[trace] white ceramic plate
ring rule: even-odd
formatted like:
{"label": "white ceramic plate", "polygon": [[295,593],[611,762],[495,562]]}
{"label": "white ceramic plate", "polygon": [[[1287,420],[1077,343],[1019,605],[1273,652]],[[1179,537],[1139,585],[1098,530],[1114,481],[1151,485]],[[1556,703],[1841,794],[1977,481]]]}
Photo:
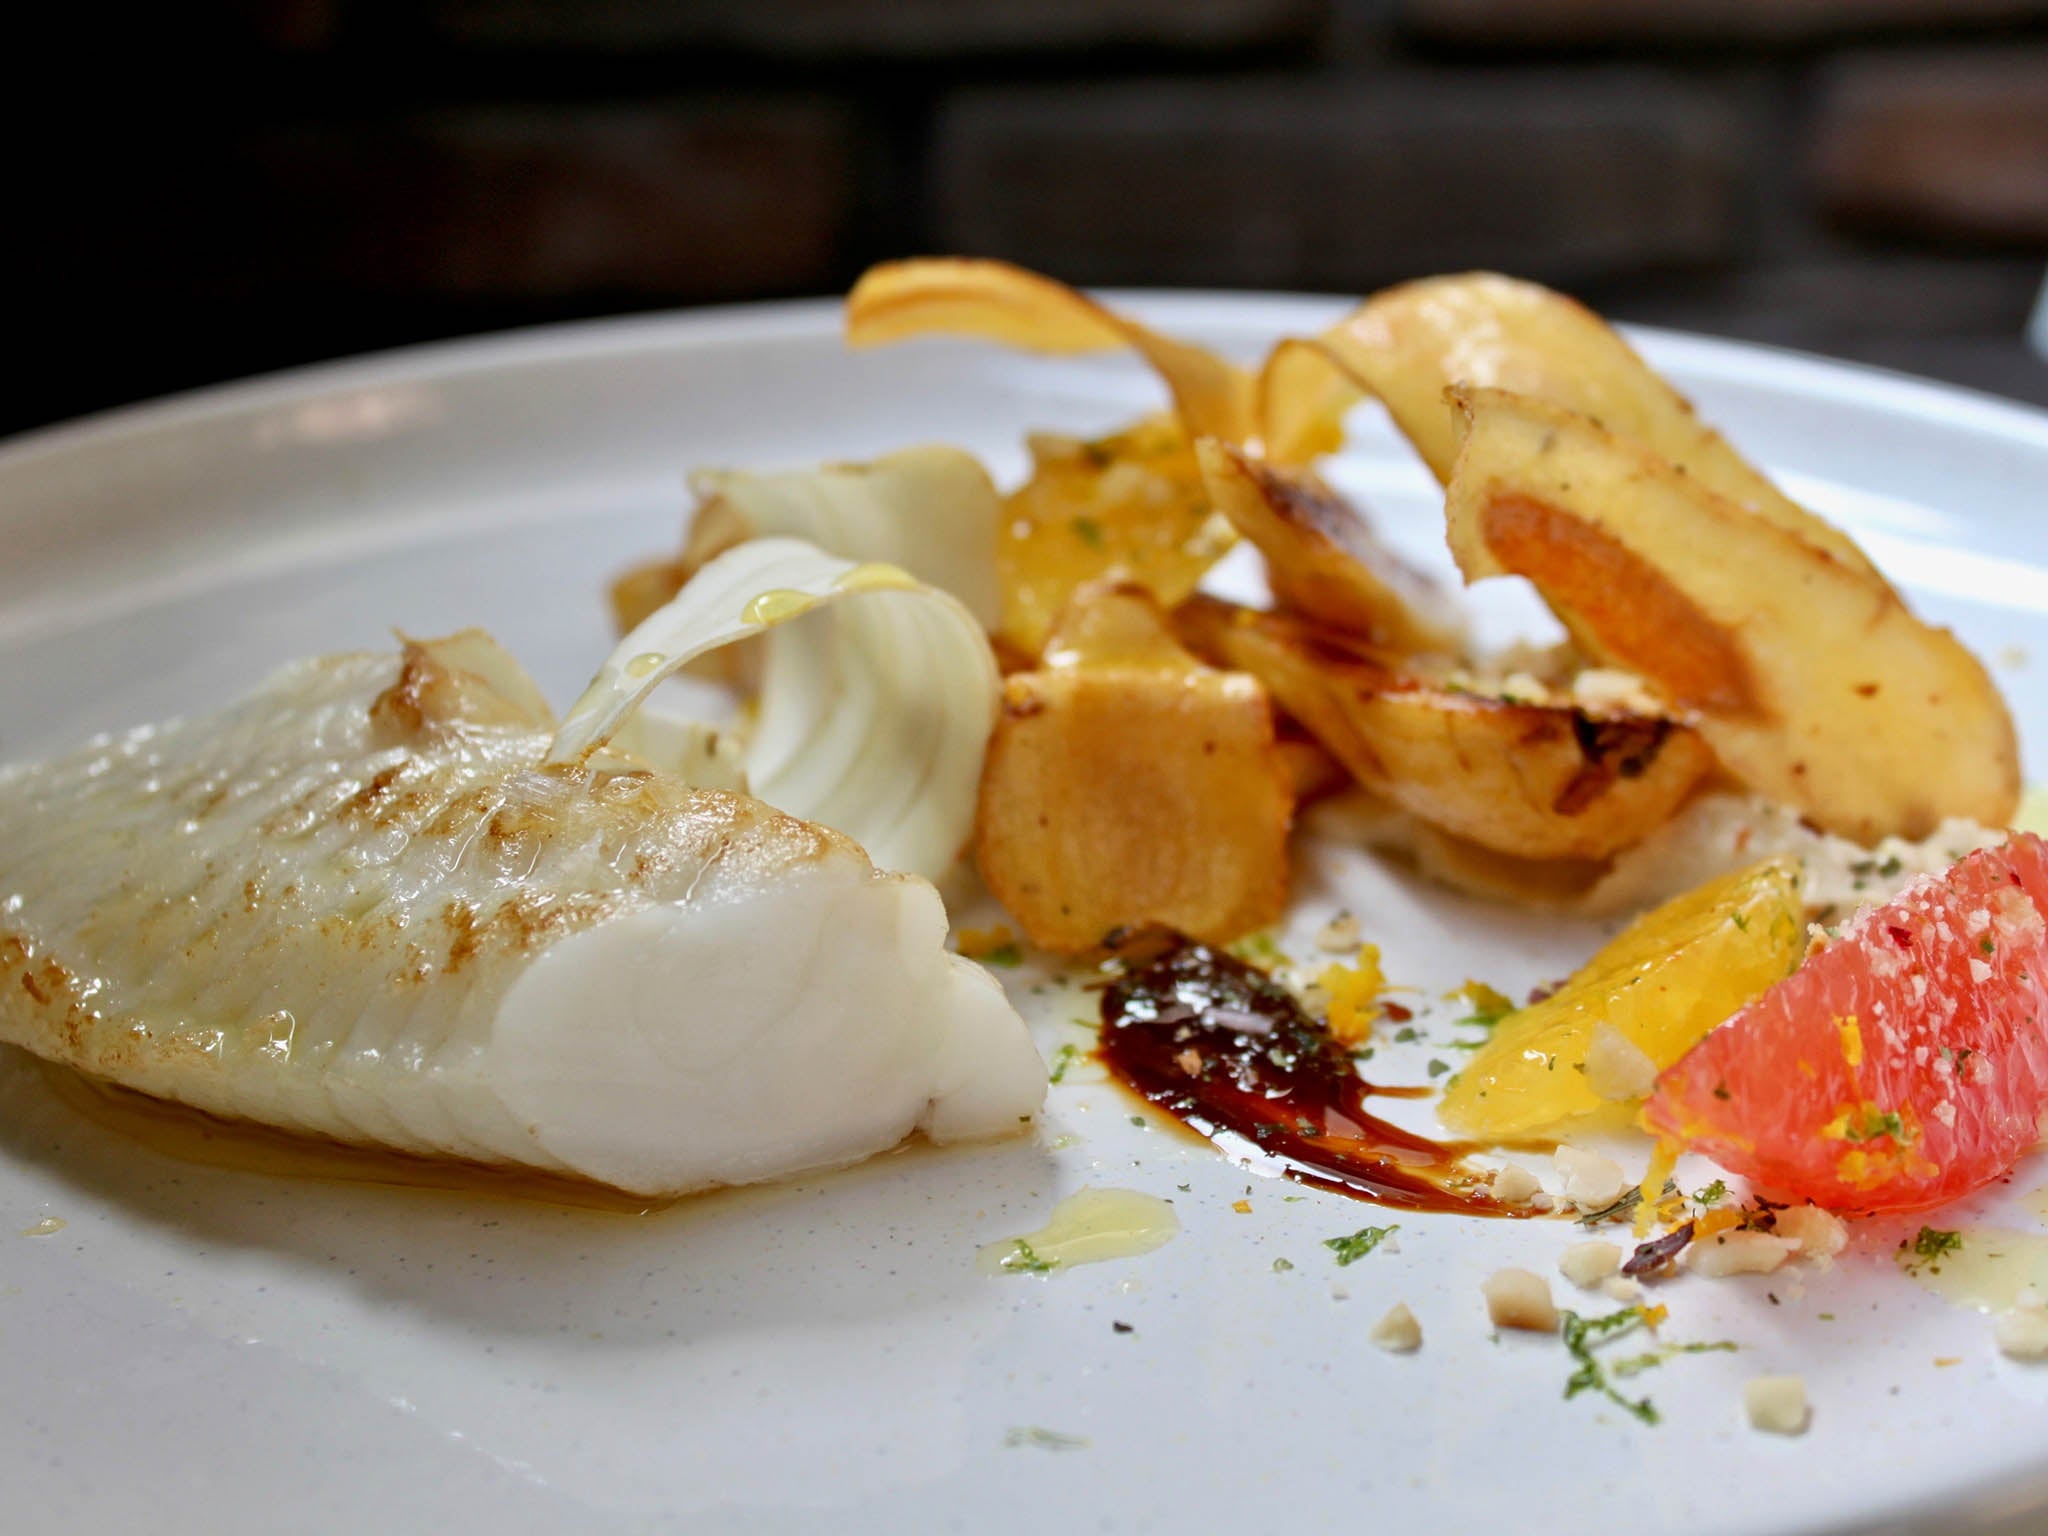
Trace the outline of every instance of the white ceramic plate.
{"label": "white ceramic plate", "polygon": [[[134,1145],[58,1101],[12,1052],[0,1060],[0,1519],[18,1530],[920,1530],[1441,1531],[1749,1533],[1858,1529],[2037,1529],[2048,1499],[2048,1374],[2000,1359],[1985,1323],[1907,1285],[1874,1239],[1826,1275],[1669,1285],[1672,1337],[1740,1343],[1642,1377],[1665,1421],[1651,1429],[1594,1399],[1562,1400],[1568,1362],[1554,1341],[1490,1337],[1477,1285],[1504,1261],[1549,1270],[1574,1228],[1405,1217],[1395,1250],[1339,1270],[1322,1240],[1385,1218],[1371,1207],[1250,1177],[1079,1069],[1054,1089],[1043,1135],[1006,1146],[885,1158],[842,1175],[703,1199],[648,1218],[195,1166]],[[283,659],[479,622],[497,632],[566,701],[610,643],[600,593],[610,572],[676,540],[687,468],[865,456],[918,439],[962,442],[1014,475],[1024,429],[1101,430],[1156,402],[1155,386],[1122,359],[1046,363],[947,342],[849,356],[829,306],[795,306],[591,325],[399,354],[239,386],[37,435],[0,454],[0,759],[45,753],[90,733],[225,701]],[[2048,742],[2048,719],[2019,651],[2048,658],[2048,416],[1864,370],[1673,335],[1644,335],[1650,355],[1797,494],[1849,526],[1922,607],[2000,662],[2029,744]],[[1568,969],[1598,934],[1441,896],[1338,847],[1302,850],[1294,949],[1338,900],[1361,913],[1394,978],[1437,994],[1472,975],[1512,992]],[[1038,1225],[1058,1197],[1092,1181],[1173,1197],[1186,1230],[1155,1254],[1039,1278],[977,1274],[976,1246]],[[1443,564],[1437,497],[1407,453],[1369,413],[1338,471],[1409,547]],[[1320,299],[1152,297],[1132,301],[1154,323],[1248,356],[1337,312]],[[1741,1423],[1744,1377],[1803,1372],[1816,1414],[1804,1440],[1761,1438]],[[1050,1054],[1087,1000],[1010,972]],[[1423,1352],[1395,1359],[1367,1344],[1368,1327],[1397,1298],[1423,1319]],[[1443,1046],[1426,1040],[1375,1065],[1417,1078]],[[1487,606],[1496,630],[1531,621],[1535,607],[1510,596]],[[1455,1009],[1439,1003],[1421,1022],[1439,1042]]]}

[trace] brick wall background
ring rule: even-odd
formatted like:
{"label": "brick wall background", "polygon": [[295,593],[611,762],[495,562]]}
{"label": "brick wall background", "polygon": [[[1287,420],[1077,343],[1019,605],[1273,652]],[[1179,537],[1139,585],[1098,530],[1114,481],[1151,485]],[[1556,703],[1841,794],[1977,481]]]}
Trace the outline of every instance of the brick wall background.
{"label": "brick wall background", "polygon": [[1428,270],[1485,264],[1544,278],[1615,314],[1881,361],[2048,403],[2048,372],[2018,341],[2048,258],[2048,0],[216,0],[125,22],[111,63],[106,12],[73,6],[69,35],[16,65],[60,82],[62,110],[15,108],[11,229],[0,256],[15,319],[0,431],[271,367],[510,324],[709,301],[833,292],[873,258],[925,250],[1005,255],[1079,282],[1358,290]]}

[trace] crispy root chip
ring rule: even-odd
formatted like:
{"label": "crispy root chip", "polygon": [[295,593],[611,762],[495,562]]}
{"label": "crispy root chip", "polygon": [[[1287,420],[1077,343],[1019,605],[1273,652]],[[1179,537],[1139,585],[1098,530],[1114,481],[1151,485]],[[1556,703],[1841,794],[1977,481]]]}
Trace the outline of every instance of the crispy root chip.
{"label": "crispy root chip", "polygon": [[1218,511],[1263,553],[1272,590],[1281,608],[1400,651],[1456,649],[1462,639],[1462,626],[1444,590],[1379,541],[1365,516],[1315,477],[1270,466],[1223,442],[1204,438],[1196,449],[1209,497]]}
{"label": "crispy root chip", "polygon": [[1637,841],[1670,817],[1711,770],[1712,755],[1696,734],[1671,720],[1482,697],[1431,682],[1400,657],[1289,615],[1257,613],[1198,596],[1175,613],[1178,632],[1198,654],[1251,673],[1364,785],[1422,821],[1488,849],[1526,860],[1598,860]]}
{"label": "crispy root chip", "polygon": [[1109,310],[1069,286],[1002,261],[961,258],[923,258],[878,264],[864,273],[845,300],[846,338],[852,346],[876,346],[934,333],[976,337],[1027,350],[1058,355],[1128,348],[1135,350],[1166,384],[1183,425],[1191,436],[1210,435],[1241,443],[1251,428],[1252,377],[1244,370],[1202,347],[1170,339]]}
{"label": "crispy root chip", "polygon": [[981,785],[975,854],[987,885],[1036,944],[1059,953],[1082,953],[1119,925],[1160,922],[1216,943],[1276,922],[1284,910],[1294,781],[1276,742],[1271,709],[1256,679],[1203,666],[1178,646],[1151,596],[1136,587],[1101,584],[1079,591],[1048,646],[1046,667],[1008,677]]}
{"label": "crispy root chip", "polygon": [[1459,441],[1444,391],[1454,385],[1503,389],[1543,400],[1592,418],[1686,472],[1706,488],[1835,556],[1845,566],[1877,577],[1866,556],[1841,532],[1789,499],[1720,435],[1600,317],[1576,302],[1542,286],[1487,272],[1425,279],[1384,290],[1319,337],[1284,343],[1270,356],[1257,384],[1258,414],[1267,454],[1279,462],[1299,462],[1340,444],[1342,412],[1367,394],[1379,399],[1440,480],[1448,479]]}
{"label": "crispy root chip", "polygon": [[1681,709],[1696,714],[1699,731],[1734,778],[1830,830],[1866,843],[1886,835],[1923,837],[1947,816],[2002,826],[2014,811],[2020,787],[2011,717],[1981,664],[1949,633],[1917,621],[1888,585],[1841,561],[1796,531],[1714,493],[1701,478],[1559,406],[1497,390],[1455,391],[1461,441],[1448,492],[1449,541],[1467,580],[1508,572],[1528,578],[1590,656],[1638,674]]}

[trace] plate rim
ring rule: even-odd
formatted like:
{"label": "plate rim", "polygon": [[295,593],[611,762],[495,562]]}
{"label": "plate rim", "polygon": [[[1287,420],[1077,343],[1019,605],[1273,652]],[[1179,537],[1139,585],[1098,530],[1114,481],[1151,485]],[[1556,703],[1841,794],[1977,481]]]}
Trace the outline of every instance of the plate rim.
{"label": "plate rim", "polygon": [[[521,367],[664,350],[682,352],[766,342],[813,341],[839,330],[842,300],[835,296],[683,307],[534,324],[379,349],[268,371],[114,406],[0,438],[0,471],[11,471],[33,460],[374,384],[414,383]],[[2048,409],[1976,388],[1798,348],[1658,326],[1617,323],[1617,329],[1658,366],[1728,382],[1769,383],[1848,404],[2024,439],[2048,452]],[[1326,326],[1359,304],[1359,297],[1299,291],[1109,287],[1084,291],[1166,330],[1224,326],[1279,335],[1281,326]]]}

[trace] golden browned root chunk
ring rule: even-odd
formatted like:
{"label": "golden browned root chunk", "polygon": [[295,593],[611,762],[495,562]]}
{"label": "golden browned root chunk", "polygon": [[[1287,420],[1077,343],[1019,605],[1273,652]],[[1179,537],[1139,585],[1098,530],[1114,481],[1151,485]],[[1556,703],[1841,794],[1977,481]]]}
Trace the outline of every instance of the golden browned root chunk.
{"label": "golden browned root chunk", "polygon": [[1452,649],[1461,640],[1461,626],[1443,589],[1380,542],[1363,514],[1312,475],[1271,466],[1215,439],[1202,439],[1195,447],[1211,503],[1263,555],[1274,596],[1282,608],[1398,650]]}
{"label": "golden browned root chunk", "polygon": [[1009,676],[983,774],[975,853],[985,882],[1035,943],[1060,953],[1087,951],[1118,925],[1159,921],[1211,942],[1225,941],[1277,921],[1284,910],[1294,786],[1264,691],[1253,677],[1204,667],[1176,644],[1156,603],[1141,588],[1104,584],[1078,592],[1047,648],[1045,667]]}
{"label": "golden browned root chunk", "polygon": [[1193,591],[1206,571],[1236,540],[1228,522],[1213,511],[1190,440],[1174,417],[1159,414],[1105,438],[1087,441],[1049,435],[1032,436],[1033,474],[1007,498],[997,549],[1002,611],[1001,637],[1017,650],[1036,657],[1075,590],[1085,582],[1106,577],[1136,582],[1170,606]]}
{"label": "golden browned root chunk", "polygon": [[1950,815],[2003,826],[2016,806],[2019,788],[2016,744],[2010,716],[1985,670],[1951,634],[1916,620],[1890,587],[1785,526],[1716,494],[1701,480],[1573,411],[1499,390],[1457,391],[1461,445],[1448,489],[1449,542],[1468,580],[1509,572],[1527,577],[1593,658],[1636,673],[1697,721],[1700,732],[1733,777],[1827,829],[1867,843],[1890,833],[1918,839]]}
{"label": "golden browned root chunk", "polygon": [[1597,860],[1637,841],[1669,818],[1713,767],[1712,755],[1694,732],[1668,719],[1484,697],[1431,682],[1396,655],[1293,616],[1253,612],[1200,595],[1177,610],[1177,630],[1198,654],[1258,676],[1284,710],[1298,720],[1364,785],[1420,819],[1486,848],[1531,860]]}
{"label": "golden browned root chunk", "polygon": [[1864,554],[1845,535],[1792,501],[1723,438],[1601,318],[1573,300],[1539,285],[1487,272],[1422,279],[1385,290],[1319,337],[1284,343],[1271,354],[1258,384],[1259,412],[1267,453],[1282,462],[1296,462],[1337,447],[1343,410],[1367,394],[1378,398],[1439,479],[1448,480],[1458,441],[1444,390],[1453,385],[1510,389],[1591,417],[1684,471],[1707,488],[1832,554],[1847,567],[1876,575]]}
{"label": "golden browned root chunk", "polygon": [[1247,372],[1204,348],[1166,337],[1107,309],[1065,284],[1001,261],[965,258],[920,258],[879,264],[863,274],[847,297],[844,313],[848,344],[873,347],[931,333],[970,336],[1040,353],[1065,354],[1132,348],[1155,370],[1172,394],[1176,412],[1189,432],[1242,442],[1251,425],[1252,378]]}

